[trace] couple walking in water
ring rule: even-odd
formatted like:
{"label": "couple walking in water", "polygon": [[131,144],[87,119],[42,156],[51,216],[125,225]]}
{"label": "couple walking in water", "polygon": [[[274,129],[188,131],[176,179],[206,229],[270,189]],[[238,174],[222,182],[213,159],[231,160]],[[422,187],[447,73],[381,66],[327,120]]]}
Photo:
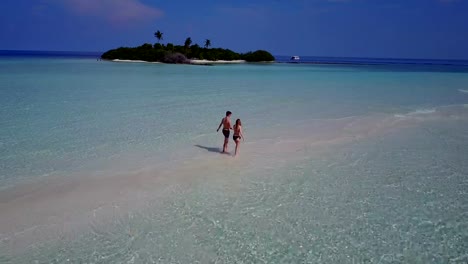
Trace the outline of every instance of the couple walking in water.
{"label": "couple walking in water", "polygon": [[240,139],[244,140],[244,136],[242,130],[241,120],[237,119],[235,124],[232,128],[231,124],[231,120],[230,120],[232,113],[229,111],[227,111],[225,116],[221,121],[217,130],[218,133],[222,125],[222,132],[225,138],[224,137],[224,142],[223,149],[222,153],[227,153],[228,144],[229,140],[230,132],[231,128],[233,131],[233,139],[236,144],[234,157],[235,156],[237,156],[238,151],[240,143]]}

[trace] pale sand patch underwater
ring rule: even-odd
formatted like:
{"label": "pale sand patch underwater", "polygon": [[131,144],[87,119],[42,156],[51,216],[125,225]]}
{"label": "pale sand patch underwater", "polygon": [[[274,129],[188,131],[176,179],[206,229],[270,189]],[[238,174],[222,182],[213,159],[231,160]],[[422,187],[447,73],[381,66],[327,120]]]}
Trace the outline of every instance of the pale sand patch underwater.
{"label": "pale sand patch underwater", "polygon": [[[261,173],[268,169],[276,170],[289,163],[314,158],[337,147],[359,141],[382,136],[388,133],[398,131],[428,123],[441,121],[468,122],[468,114],[465,108],[457,106],[437,108],[434,112],[421,114],[411,114],[404,118],[387,114],[380,114],[361,117],[321,120],[304,120],[293,128],[280,126],[264,134],[264,139],[253,142],[247,142],[241,146],[241,156],[236,159],[215,153],[206,154],[205,150],[198,148],[192,150],[194,157],[183,162],[178,161],[173,164],[158,164],[146,167],[134,172],[123,172],[110,175],[78,175],[66,178],[50,178],[43,182],[23,185],[0,193],[0,236],[2,248],[14,255],[20,254],[32,246],[61,237],[65,239],[74,239],[78,234],[88,232],[94,223],[105,223],[115,217],[116,212],[137,212],[145,209],[148,204],[161,204],[183,194],[194,185],[223,181],[231,191],[242,187],[235,175],[251,175]],[[203,142],[194,142],[194,144],[203,144]]]}

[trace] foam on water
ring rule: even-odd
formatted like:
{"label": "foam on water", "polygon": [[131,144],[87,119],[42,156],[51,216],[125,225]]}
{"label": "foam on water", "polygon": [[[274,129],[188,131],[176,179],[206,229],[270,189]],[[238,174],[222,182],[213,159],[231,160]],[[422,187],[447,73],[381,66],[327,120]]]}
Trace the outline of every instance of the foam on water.
{"label": "foam on water", "polygon": [[[310,262],[319,263],[440,263],[464,260],[468,246],[467,184],[468,116],[465,99],[454,93],[454,88],[462,87],[468,78],[465,74],[385,71],[339,67],[269,65],[265,66],[240,65],[216,67],[59,61],[33,63],[29,75],[22,69],[0,64],[1,121],[3,129],[0,133],[0,186],[0,261],[7,263],[117,263],[128,262],[151,263],[239,263],[243,262],[290,263]],[[222,138],[215,131],[224,110],[232,110],[243,122],[246,136],[237,158],[219,153]],[[56,70],[54,76],[44,76],[51,68]],[[393,113],[407,112],[403,118]],[[42,173],[50,176],[38,178]]]}
{"label": "foam on water", "polygon": [[437,110],[433,109],[417,109],[417,110],[409,112],[410,113],[402,114],[395,114],[395,117],[404,118],[410,117],[413,116],[428,114],[431,114],[435,112]]}

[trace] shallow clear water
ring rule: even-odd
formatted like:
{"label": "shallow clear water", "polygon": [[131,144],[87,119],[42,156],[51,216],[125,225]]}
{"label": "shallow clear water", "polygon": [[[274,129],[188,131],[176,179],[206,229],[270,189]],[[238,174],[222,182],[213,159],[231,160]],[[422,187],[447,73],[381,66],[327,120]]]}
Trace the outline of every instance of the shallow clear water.
{"label": "shallow clear water", "polygon": [[[261,262],[272,263],[396,263],[443,263],[468,261],[468,192],[468,133],[468,74],[464,70],[446,71],[444,66],[433,66],[429,72],[413,66],[291,65],[287,64],[257,65],[201,66],[103,62],[90,59],[3,58],[0,62],[0,231],[0,260],[13,263],[126,263],[243,263]],[[234,119],[241,117],[247,138],[237,158],[218,154],[223,138],[214,131],[226,110],[232,110]]]}

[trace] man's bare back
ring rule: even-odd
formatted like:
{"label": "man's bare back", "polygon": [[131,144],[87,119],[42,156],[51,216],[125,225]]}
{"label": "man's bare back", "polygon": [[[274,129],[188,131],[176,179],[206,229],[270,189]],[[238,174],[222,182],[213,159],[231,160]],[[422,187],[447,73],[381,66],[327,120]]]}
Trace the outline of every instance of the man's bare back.
{"label": "man's bare back", "polygon": [[221,126],[223,127],[222,131],[225,138],[224,137],[223,151],[221,152],[225,153],[227,152],[227,148],[229,139],[230,130],[232,129],[230,119],[230,117],[232,113],[229,110],[228,112],[227,110],[226,115],[221,121],[221,122],[218,127],[217,132],[221,127]]}
{"label": "man's bare back", "polygon": [[231,127],[230,117],[224,117],[222,120],[223,126],[223,130],[229,130],[233,127]]}

